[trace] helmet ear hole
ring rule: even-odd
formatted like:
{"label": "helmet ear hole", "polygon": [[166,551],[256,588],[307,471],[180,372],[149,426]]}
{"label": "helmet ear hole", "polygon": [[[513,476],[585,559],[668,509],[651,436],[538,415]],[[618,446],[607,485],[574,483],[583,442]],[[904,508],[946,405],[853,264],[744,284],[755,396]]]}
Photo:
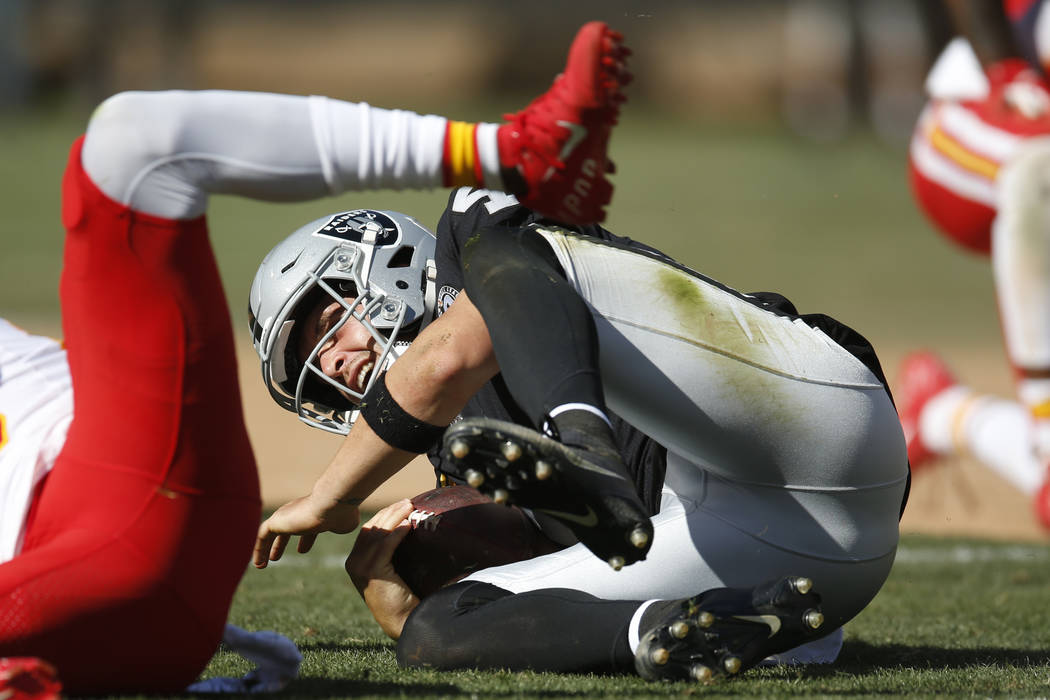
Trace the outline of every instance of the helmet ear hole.
{"label": "helmet ear hole", "polygon": [[387,268],[399,268],[410,267],[415,253],[415,247],[411,246],[401,246],[391,257],[387,264]]}

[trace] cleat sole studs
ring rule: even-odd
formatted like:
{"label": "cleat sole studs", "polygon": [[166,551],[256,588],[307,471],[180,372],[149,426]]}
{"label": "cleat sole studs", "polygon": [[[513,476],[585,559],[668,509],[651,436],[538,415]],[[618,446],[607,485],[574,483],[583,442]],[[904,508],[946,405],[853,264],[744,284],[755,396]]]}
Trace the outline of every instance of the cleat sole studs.
{"label": "cleat sole studs", "polygon": [[649,535],[642,527],[637,527],[630,533],[630,541],[633,546],[638,549],[644,549],[649,543]]}
{"label": "cleat sole studs", "polygon": [[509,498],[509,493],[505,489],[499,488],[494,490],[492,497],[493,501],[497,503],[503,504],[507,502]]}
{"label": "cleat sole studs", "polygon": [[500,447],[501,453],[508,462],[513,462],[518,460],[522,456],[523,452],[521,446],[514,442],[507,439]]}
{"label": "cleat sole studs", "polygon": [[808,593],[812,588],[812,583],[811,579],[804,577],[797,577],[792,580],[791,584],[795,591],[804,595]]}
{"label": "cleat sole studs", "polygon": [[608,563],[613,570],[618,571],[622,569],[625,565],[625,560],[622,556],[614,555],[608,559]]}
{"label": "cleat sole studs", "polygon": [[709,612],[705,611],[700,613],[697,617],[697,624],[702,628],[708,628],[715,622],[715,618],[713,614]]}
{"label": "cleat sole studs", "polygon": [[740,658],[733,656],[728,656],[723,660],[722,664],[727,673],[734,675],[740,671],[742,666],[742,662]]}
{"label": "cleat sole studs", "polygon": [[668,650],[664,648],[656,648],[650,654],[650,659],[654,664],[662,666],[668,662],[670,658],[670,654]]}
{"label": "cleat sole studs", "polygon": [[545,480],[549,478],[553,475],[553,467],[548,462],[540,460],[535,463],[535,475],[538,480]]}
{"label": "cleat sole studs", "polygon": [[472,469],[468,469],[465,474],[466,481],[471,487],[476,488],[480,487],[485,481],[485,476],[479,471]]}
{"label": "cleat sole studs", "polygon": [[701,664],[696,664],[690,670],[690,674],[693,679],[699,682],[706,683],[711,681],[713,677],[713,671],[708,667]]}
{"label": "cleat sole studs", "polygon": [[670,635],[678,639],[684,639],[690,633],[690,624],[680,620],[671,624],[668,629]]}
{"label": "cleat sole studs", "polygon": [[452,453],[457,460],[462,460],[466,455],[470,453],[470,445],[464,440],[457,438],[448,447],[448,451]]}
{"label": "cleat sole studs", "polygon": [[458,459],[462,459],[469,455],[471,450],[470,445],[465,440],[459,439],[454,439],[450,445],[450,451],[453,456]]}
{"label": "cleat sole studs", "polygon": [[815,630],[820,628],[824,621],[824,616],[820,611],[813,609],[809,609],[803,615],[803,620],[807,627]]}

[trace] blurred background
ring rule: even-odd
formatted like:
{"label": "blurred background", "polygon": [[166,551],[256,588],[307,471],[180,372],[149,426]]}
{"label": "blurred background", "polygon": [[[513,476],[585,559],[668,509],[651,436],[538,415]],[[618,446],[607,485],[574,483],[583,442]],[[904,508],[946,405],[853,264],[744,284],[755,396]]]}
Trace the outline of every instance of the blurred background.
{"label": "blurred background", "polygon": [[[775,290],[791,298],[803,312],[827,312],[857,329],[875,344],[891,382],[902,354],[920,347],[939,349],[966,382],[986,392],[1013,393],[998,327],[990,265],[943,240],[921,217],[907,188],[907,142],[923,100],[924,75],[951,32],[932,11],[934,0],[549,0],[472,2],[440,0],[0,0],[0,314],[34,331],[61,336],[57,295],[62,236],[58,190],[69,144],[81,133],[93,107],[110,94],[125,90],[224,88],[314,94],[471,120],[496,121],[545,90],[562,65],[573,34],[588,19],[604,20],[627,36],[635,79],[610,151],[618,166],[608,228],[650,242],[695,268],[742,291]],[[286,233],[328,211],[359,206],[396,208],[435,224],[448,192],[348,194],[327,202],[280,205],[216,198],[208,216],[238,335],[242,339],[248,285],[261,256]],[[1040,537],[1026,500],[967,460],[953,460],[917,476],[905,529],[1011,537]],[[264,495],[271,505],[305,492],[339,441],[300,425],[266,398],[249,345],[240,356],[245,409],[263,473]],[[417,465],[372,502],[426,490],[433,481],[425,465]]]}

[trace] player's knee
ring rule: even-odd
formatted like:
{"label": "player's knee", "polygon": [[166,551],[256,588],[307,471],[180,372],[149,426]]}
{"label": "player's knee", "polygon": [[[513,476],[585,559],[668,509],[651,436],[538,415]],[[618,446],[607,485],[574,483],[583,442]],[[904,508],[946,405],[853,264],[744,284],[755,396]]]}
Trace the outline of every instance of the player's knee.
{"label": "player's knee", "polygon": [[451,669],[476,667],[485,650],[478,645],[486,645],[486,637],[475,628],[472,632],[469,627],[474,618],[469,612],[484,605],[513,594],[490,584],[467,581],[448,586],[424,598],[407,620],[397,645],[397,661],[400,666]]}
{"label": "player's knee", "polygon": [[[96,153],[114,159],[141,161],[152,159],[171,152],[178,132],[177,115],[171,108],[171,93],[129,91],[116,94],[103,101],[95,110],[87,126],[84,148],[87,156]],[[161,119],[160,114],[168,118]]]}
{"label": "player's knee", "polygon": [[160,162],[179,151],[180,141],[184,136],[186,112],[181,91],[151,92],[128,91],[111,96],[97,107],[87,126],[81,157],[84,170],[96,185],[109,197],[123,204],[131,205],[132,189]]}
{"label": "player's knee", "polygon": [[397,663],[403,667],[450,668],[451,659],[449,653],[455,645],[445,637],[453,629],[455,590],[458,586],[452,586],[441,590],[422,600],[406,621],[397,645]]}

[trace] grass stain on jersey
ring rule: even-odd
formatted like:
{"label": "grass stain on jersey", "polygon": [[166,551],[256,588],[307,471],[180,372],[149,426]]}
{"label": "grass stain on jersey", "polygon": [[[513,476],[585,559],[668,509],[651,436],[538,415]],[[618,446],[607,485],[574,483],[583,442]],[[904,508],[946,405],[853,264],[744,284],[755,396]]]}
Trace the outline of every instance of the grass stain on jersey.
{"label": "grass stain on jersey", "polygon": [[[656,275],[661,295],[673,308],[674,314],[682,323],[681,331],[684,338],[692,338],[724,359],[714,361],[719,367],[726,386],[731,387],[734,397],[730,400],[747,405],[752,415],[761,416],[761,420],[785,429],[798,429],[798,404],[781,396],[782,381],[766,370],[771,368],[769,332],[776,338],[778,319],[715,287],[710,287],[701,280],[671,266],[661,266]],[[736,313],[730,308],[731,303],[739,306]],[[773,327],[765,328],[767,320]]]}
{"label": "grass stain on jersey", "polygon": [[476,232],[467,238],[463,245],[463,250],[461,256],[461,263],[464,272],[467,272],[470,268],[471,249],[480,241],[482,236],[481,232]]}

